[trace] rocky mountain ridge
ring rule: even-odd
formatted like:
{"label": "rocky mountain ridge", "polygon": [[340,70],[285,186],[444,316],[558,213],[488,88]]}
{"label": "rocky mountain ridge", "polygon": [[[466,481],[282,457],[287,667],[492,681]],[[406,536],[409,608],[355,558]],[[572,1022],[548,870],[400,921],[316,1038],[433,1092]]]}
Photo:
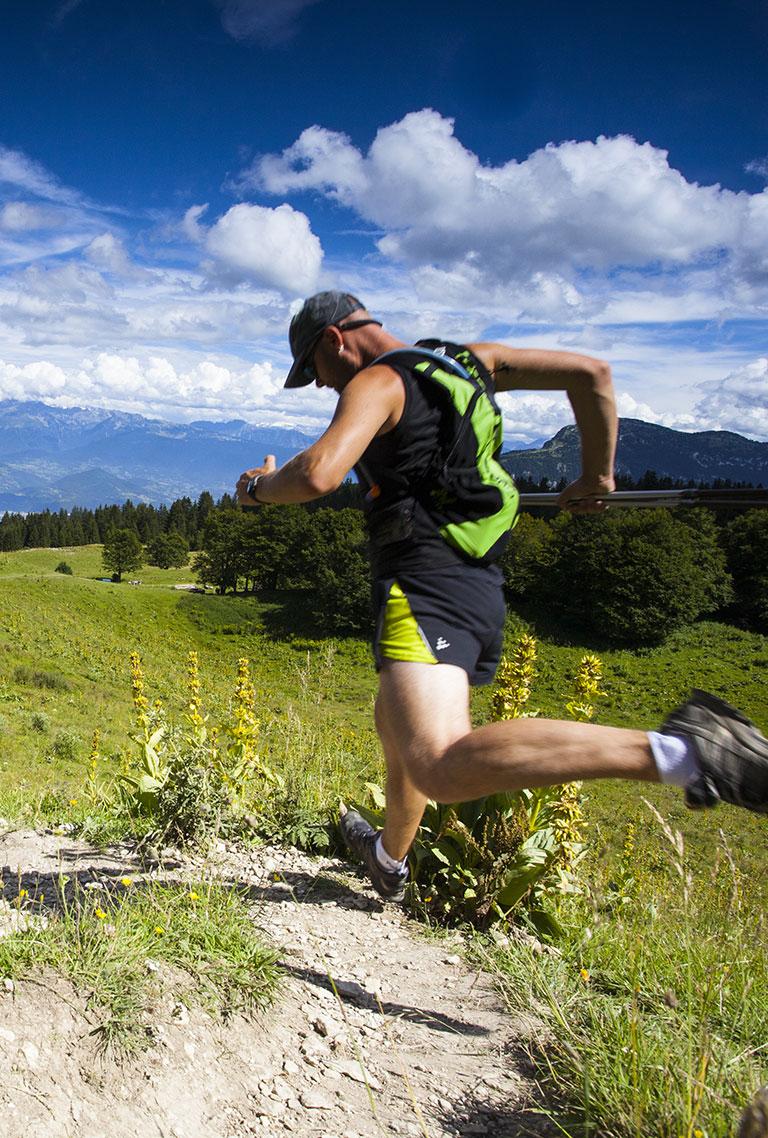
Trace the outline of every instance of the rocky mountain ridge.
{"label": "rocky mountain ridge", "polygon": [[[172,423],[119,412],[80,408],[61,409],[40,402],[0,401],[0,511],[23,512],[97,506],[131,500],[159,505],[184,496],[195,498],[206,489],[216,498],[233,490],[234,479],[245,468],[272,452],[280,464],[315,440],[298,430],[255,426],[244,421]],[[687,433],[633,419],[621,419],[616,469],[638,479],[649,470],[676,478],[707,482],[722,479],[768,486],[768,445],[725,430]],[[514,475],[555,483],[577,477],[581,461],[577,427],[569,424],[538,448],[508,451],[501,460]]]}
{"label": "rocky mountain ridge", "polygon": [[130,498],[135,502],[167,503],[186,495],[195,498],[206,488],[216,497],[233,490],[234,481],[241,471],[273,452],[280,464],[314,440],[297,430],[253,426],[244,421],[173,423],[112,411],[78,408],[60,409],[38,402],[0,401],[0,510],[23,512],[118,503]]}
{"label": "rocky mountain ridge", "polygon": [[[684,432],[630,418],[620,419],[616,464],[617,471],[638,479],[651,470],[661,476],[712,483],[716,478],[759,485],[768,485],[768,442],[758,442],[729,431]],[[575,425],[568,425],[537,449],[507,451],[501,460],[512,474],[538,481],[545,478],[554,485],[562,478],[570,482],[580,473],[580,450],[578,430]]]}

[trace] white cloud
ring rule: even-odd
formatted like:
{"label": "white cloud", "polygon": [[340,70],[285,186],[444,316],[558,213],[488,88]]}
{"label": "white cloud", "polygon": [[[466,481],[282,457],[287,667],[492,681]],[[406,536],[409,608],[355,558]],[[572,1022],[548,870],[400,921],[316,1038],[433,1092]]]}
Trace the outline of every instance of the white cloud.
{"label": "white cloud", "polygon": [[61,406],[100,406],[178,420],[187,420],[204,415],[211,418],[246,418],[271,403],[283,376],[268,364],[245,365],[242,361],[199,359],[186,367],[166,357],[147,354],[137,355],[100,352],[91,357],[85,357],[73,366],[63,367],[46,360],[21,365],[0,361],[0,399],[43,399]]}
{"label": "white cloud", "polygon": [[746,172],[751,173],[768,180],[768,156],[750,161],[745,167]]}
{"label": "white cloud", "polygon": [[[421,110],[379,130],[366,154],[355,147],[345,135],[316,126],[308,128],[282,153],[263,156],[242,174],[239,185],[282,195],[313,189],[355,211],[361,218],[386,231],[377,244],[383,256],[413,268],[422,286],[436,290],[466,278],[467,292],[503,286],[512,291],[508,302],[529,318],[576,315],[582,319],[594,305],[595,281],[610,285],[614,271],[634,267],[656,276],[662,269],[671,278],[662,282],[662,289],[705,263],[717,268],[720,283],[763,276],[768,255],[768,195],[752,195],[691,183],[669,164],[667,152],[625,136],[547,145],[521,162],[513,160],[499,166],[485,165],[455,137],[453,121],[432,110]],[[761,302],[768,301],[768,282]]]}
{"label": "white cloud", "polygon": [[205,234],[205,248],[212,256],[226,280],[248,279],[289,292],[305,294],[312,292],[317,284],[323,253],[320,240],[313,234],[307,216],[284,203],[275,209],[242,203],[230,208]]}
{"label": "white cloud", "polygon": [[121,240],[110,232],[105,232],[94,238],[89,244],[84,251],[86,257],[92,264],[113,274],[121,276],[130,276],[135,272]]}
{"label": "white cloud", "polygon": [[720,429],[732,431],[768,441],[768,357],[760,357],[716,381],[707,381],[697,385],[704,395],[694,408],[694,416],[707,424],[707,429]]}
{"label": "white cloud", "polygon": [[[272,208],[244,202],[207,221],[205,204],[194,205],[180,218],[169,213],[140,232],[141,221],[91,204],[18,151],[0,152],[0,398],[40,398],[66,405],[106,406],[172,419],[238,417],[319,432],[332,414],[333,396],[310,388],[284,393],[281,386],[289,364],[287,327],[298,298],[324,286],[351,289],[405,341],[437,334],[460,342],[499,338],[523,346],[569,348],[605,356],[613,363],[621,414],[690,429],[720,426],[764,436],[765,377],[745,369],[763,349],[755,324],[730,322],[722,335],[720,321],[743,314],[764,315],[768,301],[768,194],[738,194],[690,185],[669,167],[663,152],[623,139],[549,146],[523,162],[486,167],[456,139],[451,122],[432,112],[420,112],[382,130],[365,154],[339,134],[311,127],[286,153],[265,158],[240,180],[241,190],[256,185],[282,192],[314,190],[359,213],[380,249],[351,260],[325,255],[309,218],[287,203]],[[573,418],[565,396],[518,393],[506,397],[508,446],[547,437]],[[711,321],[693,336],[679,321]],[[733,377],[745,374],[746,391],[759,393],[750,402]]]}
{"label": "white cloud", "polygon": [[206,230],[200,224],[200,219],[208,208],[208,203],[203,204],[190,207],[185,213],[182,221],[181,228],[184,235],[191,241],[200,243],[204,240]]}
{"label": "white cloud", "polygon": [[45,200],[70,205],[80,205],[84,203],[83,196],[61,185],[44,167],[21,152],[0,145],[0,184],[5,184],[20,189]]}
{"label": "white cloud", "polygon": [[45,229],[65,224],[65,215],[60,211],[24,201],[8,201],[0,210],[0,228],[7,231],[24,233],[30,231]]}
{"label": "white cloud", "polygon": [[318,0],[213,0],[221,12],[222,24],[226,32],[237,40],[254,41],[261,41],[267,44],[277,44],[291,39],[297,33],[299,18],[304,9],[318,2]]}

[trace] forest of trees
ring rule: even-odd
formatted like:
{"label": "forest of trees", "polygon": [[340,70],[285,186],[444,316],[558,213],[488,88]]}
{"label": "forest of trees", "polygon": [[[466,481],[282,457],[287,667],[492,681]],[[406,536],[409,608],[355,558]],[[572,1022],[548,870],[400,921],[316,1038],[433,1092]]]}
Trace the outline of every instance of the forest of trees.
{"label": "forest of trees", "polygon": [[[634,646],[657,643],[670,632],[705,615],[719,615],[761,631],[768,631],[768,510],[624,510],[576,520],[565,514],[522,514],[501,563],[511,604],[541,606],[558,621],[588,630],[609,642]],[[346,483],[334,495],[308,506],[269,506],[244,514],[227,495],[216,503],[207,491],[195,501],[184,497],[167,506],[135,504],[24,515],[5,514],[0,521],[0,550],[104,543],[106,568],[118,577],[125,566],[125,548],[141,549],[143,560],[162,567],[187,564],[189,549],[196,578],[221,593],[309,593],[319,630],[326,633],[368,632],[371,619],[365,533],[356,487]],[[685,485],[648,473],[635,487],[661,489]],[[622,488],[633,487],[629,479],[622,479]],[[520,489],[550,489],[524,484]]]}

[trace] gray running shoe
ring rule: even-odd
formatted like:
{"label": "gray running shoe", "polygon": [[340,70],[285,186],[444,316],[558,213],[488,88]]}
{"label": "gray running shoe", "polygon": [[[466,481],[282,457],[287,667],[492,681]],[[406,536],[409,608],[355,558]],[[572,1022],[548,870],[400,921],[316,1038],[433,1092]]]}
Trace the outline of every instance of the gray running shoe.
{"label": "gray running shoe", "polygon": [[349,810],[340,816],[340,826],[345,842],[349,848],[366,867],[372,885],[383,899],[399,902],[404,899],[404,889],[408,876],[408,868],[400,873],[385,870],[380,866],[376,857],[375,844],[379,833],[355,810]]}
{"label": "gray running shoe", "polygon": [[689,700],[669,716],[659,730],[663,733],[685,736],[692,742],[701,770],[685,788],[686,804],[693,809],[713,806],[723,801],[760,813],[768,813],[768,741],[746,716],[718,697],[695,688]]}

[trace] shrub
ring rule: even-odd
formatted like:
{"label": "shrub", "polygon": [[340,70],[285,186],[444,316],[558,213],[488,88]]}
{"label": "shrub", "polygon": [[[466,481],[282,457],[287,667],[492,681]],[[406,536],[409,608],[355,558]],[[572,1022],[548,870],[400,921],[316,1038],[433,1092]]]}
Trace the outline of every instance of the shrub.
{"label": "shrub", "polygon": [[33,712],[30,717],[30,725],[33,730],[42,734],[48,733],[50,726],[50,721],[48,716],[43,712]]}
{"label": "shrub", "polygon": [[557,554],[546,585],[548,601],[555,611],[592,629],[611,642],[638,646],[659,643],[671,632],[718,608],[731,598],[731,586],[723,555],[717,543],[715,525],[707,511],[691,511],[686,520],[674,518],[666,509],[652,510],[628,510],[596,517],[560,518],[553,523],[557,534]]}
{"label": "shrub", "polygon": [[67,691],[71,689],[71,684],[62,676],[57,673],[43,671],[22,666],[14,668],[14,680],[21,685],[51,690]]}
{"label": "shrub", "polygon": [[73,575],[73,571],[71,566],[67,562],[62,560],[56,565],[55,572],[67,575]]}
{"label": "shrub", "polygon": [[49,749],[48,754],[49,757],[63,763],[71,763],[76,761],[81,742],[77,735],[70,731],[66,730],[60,730],[56,735]]}
{"label": "shrub", "polygon": [[144,678],[139,654],[131,653],[132,692],[137,726],[132,738],[138,754],[121,774],[118,784],[120,802],[131,818],[141,818],[155,841],[182,845],[210,843],[222,830],[229,832],[243,827],[248,797],[256,783],[278,781],[257,754],[258,728],[247,658],[238,661],[238,672],[233,701],[226,721],[210,731],[201,705],[197,653],[189,653],[187,672],[187,709],[183,725],[170,725],[159,699],[151,707],[144,690]]}
{"label": "shrub", "polygon": [[768,513],[761,509],[755,509],[731,521],[722,532],[722,542],[726,553],[728,569],[733,576],[735,596],[735,612],[758,630],[768,631]]}

